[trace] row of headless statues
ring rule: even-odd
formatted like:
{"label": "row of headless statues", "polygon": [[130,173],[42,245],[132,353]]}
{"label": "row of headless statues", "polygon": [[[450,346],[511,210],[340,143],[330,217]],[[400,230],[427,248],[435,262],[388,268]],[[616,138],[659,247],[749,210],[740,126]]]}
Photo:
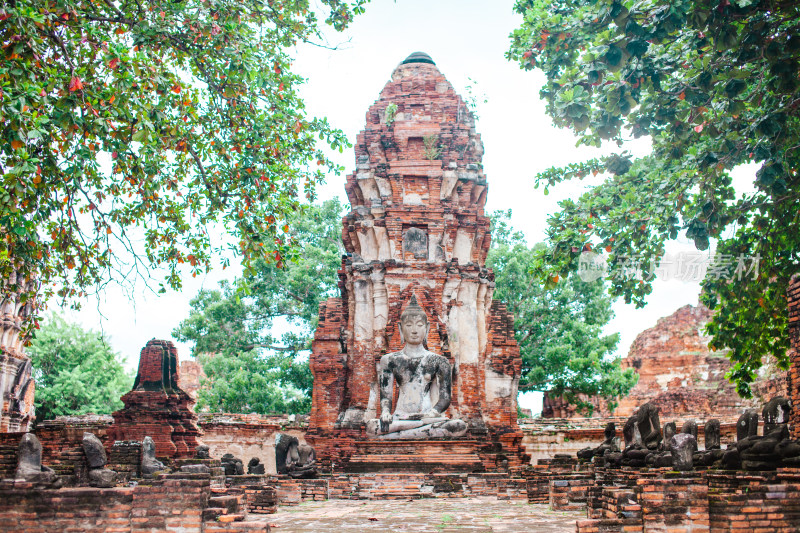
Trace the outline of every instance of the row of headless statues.
{"label": "row of headless statues", "polygon": [[[295,478],[313,478],[317,476],[316,453],[312,447],[304,443],[300,443],[295,436],[279,432],[276,436],[275,448],[277,472]],[[32,433],[25,433],[20,442],[15,478],[20,481],[30,482],[42,487],[57,488],[62,487],[62,480],[54,471],[42,464],[42,446],[38,438]],[[117,473],[107,468],[107,456],[101,440],[91,433],[84,432],[82,446],[86,460],[88,485],[98,487],[114,487],[117,482]],[[167,466],[157,459],[155,443],[151,437],[145,437],[142,442],[139,470],[141,477],[151,477],[160,473],[169,473],[177,470]],[[209,446],[200,444],[195,449],[197,462],[177,466],[182,473],[211,474]],[[226,452],[222,457],[220,464],[226,476],[244,475],[243,461]],[[255,456],[248,464],[247,475],[265,475],[265,465]]]}
{"label": "row of headless statues", "polygon": [[597,466],[672,467],[678,470],[690,470],[695,466],[700,466],[727,469],[743,469],[752,471],[771,470],[780,467],[800,467],[800,442],[790,439],[788,424],[791,407],[787,399],[778,396],[766,403],[761,413],[764,419],[763,435],[758,436],[759,416],[756,410],[750,409],[741,415],[737,422],[737,442],[726,449],[721,449],[719,421],[712,419],[705,423],[705,450],[698,450],[697,437],[697,424],[692,420],[685,421],[679,434],[675,422],[665,424],[662,432],[659,420],[658,408],[649,403],[642,404],[622,428],[625,445],[621,451],[617,444],[615,425],[611,422],[606,426],[603,443],[599,447],[582,449],[577,454],[580,459],[593,460]]}

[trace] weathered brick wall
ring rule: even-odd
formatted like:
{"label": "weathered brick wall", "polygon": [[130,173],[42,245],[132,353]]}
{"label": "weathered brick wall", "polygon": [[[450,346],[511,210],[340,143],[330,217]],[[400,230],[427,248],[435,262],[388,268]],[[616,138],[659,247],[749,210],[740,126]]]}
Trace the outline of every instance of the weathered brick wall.
{"label": "weathered brick wall", "polygon": [[708,473],[710,517],[711,531],[747,533],[754,531],[793,532],[800,530],[800,468],[793,471],[745,473],[741,472]]}
{"label": "weathered brick wall", "polygon": [[709,511],[708,486],[699,474],[683,473],[666,473],[663,478],[651,479],[641,479],[637,481],[637,491],[642,509],[642,519],[645,531],[683,531],[687,533],[709,532]]}
{"label": "weathered brick wall", "polygon": [[[554,509],[577,509],[585,502],[588,517],[577,522],[577,533],[674,532],[749,533],[754,531],[796,533],[800,525],[800,469],[786,468],[771,472],[707,471],[675,472],[668,468],[618,469],[595,468],[589,464],[578,465],[580,471],[570,470],[567,465],[548,464],[543,466],[549,470],[533,469],[523,473],[528,477],[528,496],[530,501],[538,503],[548,497]],[[542,491],[542,484],[546,483],[547,491]]]}
{"label": "weathered brick wall", "polygon": [[258,457],[264,465],[268,474],[276,474],[275,453],[275,437],[277,433],[284,432],[297,437],[301,443],[305,442],[305,436],[308,416],[296,416],[291,422],[288,416],[248,415],[224,413],[200,413],[198,424],[203,433],[202,442],[210,447],[210,456],[218,459],[228,452],[243,461],[245,468],[251,458]]}
{"label": "weathered brick wall", "polygon": [[96,532],[115,531],[119,532],[182,531],[189,533],[202,531],[202,511],[208,500],[210,489],[208,480],[164,480],[134,487],[105,489],[91,488],[71,488],[55,490],[42,490],[29,483],[7,482],[0,483],[0,532],[50,533],[69,531]]}
{"label": "weathered brick wall", "polygon": [[788,373],[787,384],[789,391],[789,395],[793,409],[791,415],[791,425],[792,437],[800,441],[800,275],[796,275],[791,278],[788,293],[788,318],[791,347],[789,354],[790,360],[790,369]]}
{"label": "weathered brick wall", "polygon": [[[93,433],[101,440],[108,451],[113,443],[109,438],[109,429],[112,421],[111,417],[102,415],[85,415],[72,417],[60,417],[55,420],[45,421],[37,425],[34,432],[43,446],[42,463],[54,470],[66,485],[76,485],[87,481],[87,465],[82,446],[83,432]],[[0,433],[0,479],[13,478],[17,462],[19,443],[24,433]]]}

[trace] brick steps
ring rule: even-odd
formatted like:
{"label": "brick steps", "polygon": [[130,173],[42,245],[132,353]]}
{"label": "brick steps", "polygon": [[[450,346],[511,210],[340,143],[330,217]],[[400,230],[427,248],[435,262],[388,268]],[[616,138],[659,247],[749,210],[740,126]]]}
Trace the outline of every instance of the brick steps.
{"label": "brick steps", "polygon": [[401,455],[397,454],[362,454],[352,455],[345,471],[354,472],[390,472],[394,471],[425,472],[443,468],[449,471],[466,472],[483,471],[483,465],[479,455],[474,454],[432,454],[422,456],[418,454]]}
{"label": "brick steps", "polygon": [[355,443],[356,450],[344,467],[345,472],[356,473],[381,472],[407,472],[428,473],[435,470],[466,473],[485,471],[485,466],[478,451],[484,444],[472,439],[462,439],[458,440],[426,441],[364,441]]}
{"label": "brick steps", "polygon": [[220,523],[204,523],[204,533],[237,533],[241,532],[258,533],[269,533],[270,529],[269,525],[267,523],[259,521],[238,521],[240,522]]}

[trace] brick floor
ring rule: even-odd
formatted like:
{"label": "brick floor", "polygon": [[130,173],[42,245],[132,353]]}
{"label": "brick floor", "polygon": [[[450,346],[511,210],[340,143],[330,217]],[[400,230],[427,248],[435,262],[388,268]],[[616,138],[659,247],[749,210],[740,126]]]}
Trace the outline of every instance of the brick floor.
{"label": "brick floor", "polygon": [[545,505],[529,504],[522,502],[504,501],[488,498],[430,499],[407,501],[368,501],[330,500],[322,502],[308,502],[292,507],[280,507],[278,513],[268,519],[274,533],[363,533],[367,531],[394,532],[430,532],[439,533],[458,532],[515,533],[528,532],[547,533],[574,532],[576,520],[585,518],[585,512],[553,512]]}

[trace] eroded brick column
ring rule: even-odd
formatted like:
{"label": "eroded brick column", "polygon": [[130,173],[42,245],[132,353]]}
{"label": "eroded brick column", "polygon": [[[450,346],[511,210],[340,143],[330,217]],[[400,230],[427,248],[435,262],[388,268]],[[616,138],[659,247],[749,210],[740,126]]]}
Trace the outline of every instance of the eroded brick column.
{"label": "eroded brick column", "polygon": [[34,410],[33,406],[35,385],[32,376],[32,369],[29,357],[24,352],[25,339],[22,335],[22,323],[32,310],[32,303],[22,301],[19,295],[23,292],[29,292],[34,281],[19,279],[14,272],[2,285],[6,287],[18,287],[3,298],[0,307],[0,400],[2,409],[0,413],[0,432],[12,432],[27,431],[34,417]]}
{"label": "eroded brick column", "polygon": [[793,439],[800,439],[800,274],[796,274],[790,281],[788,292],[788,319],[791,347],[789,352],[790,366],[787,378],[788,384],[788,392],[791,400],[792,408],[790,423],[791,434]]}

